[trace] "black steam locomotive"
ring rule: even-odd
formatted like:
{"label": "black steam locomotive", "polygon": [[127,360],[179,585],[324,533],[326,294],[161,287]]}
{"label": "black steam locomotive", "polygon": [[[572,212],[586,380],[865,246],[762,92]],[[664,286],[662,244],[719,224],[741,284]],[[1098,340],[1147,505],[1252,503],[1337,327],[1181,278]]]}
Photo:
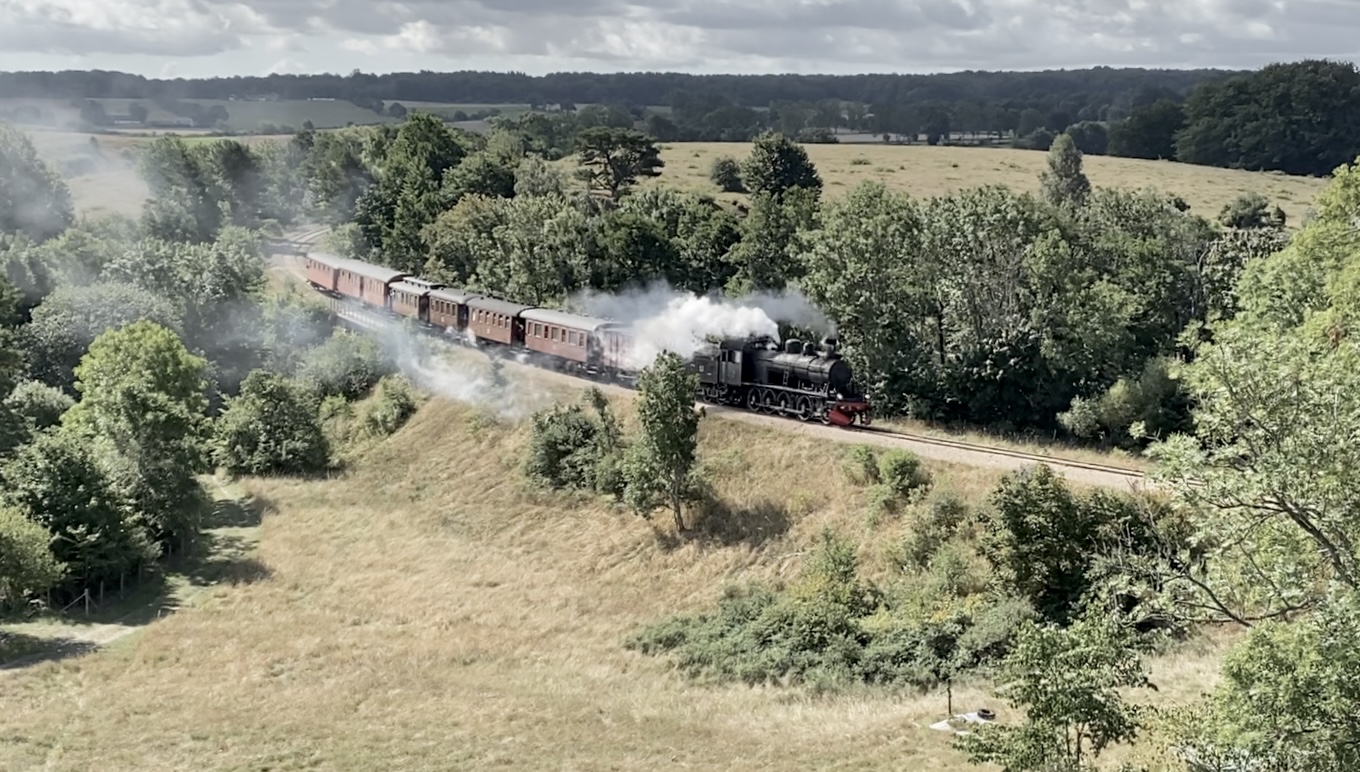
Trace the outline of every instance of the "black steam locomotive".
{"label": "black steam locomotive", "polygon": [[693,355],[692,364],[699,374],[702,399],[713,403],[744,406],[749,410],[796,417],[804,421],[817,419],[825,423],[847,426],[857,421],[862,425],[870,425],[872,418],[871,405],[856,383],[850,365],[836,352],[837,340],[830,337],[822,339],[820,347],[811,341],[787,340],[782,348],[772,337],[728,339],[702,347]]}

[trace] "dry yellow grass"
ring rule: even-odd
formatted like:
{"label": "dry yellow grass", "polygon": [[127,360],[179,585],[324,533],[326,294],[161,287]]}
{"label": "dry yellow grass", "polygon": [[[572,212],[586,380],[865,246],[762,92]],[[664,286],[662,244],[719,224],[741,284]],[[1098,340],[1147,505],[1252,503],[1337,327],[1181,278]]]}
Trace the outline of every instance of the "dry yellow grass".
{"label": "dry yellow grass", "polygon": [[[517,473],[527,428],[491,425],[480,411],[439,400],[425,404],[410,425],[361,456],[350,473],[333,481],[247,480],[242,485],[266,511],[256,557],[271,573],[255,583],[219,588],[195,608],[157,622],[105,652],[8,674],[0,723],[0,769],[228,769],[714,769],[969,769],[944,734],[925,728],[944,714],[944,695],[889,694],[871,691],[818,699],[776,689],[695,686],[669,670],[665,661],[628,652],[620,644],[638,626],[676,612],[711,606],[725,581],[792,576],[819,529],[832,524],[858,540],[882,545],[901,535],[902,523],[888,522],[872,530],[860,510],[860,496],[828,462],[827,449],[807,440],[724,421],[704,422],[702,451],[718,459],[721,489],[735,505],[753,507],[771,499],[788,505],[785,516],[751,521],[746,540],[673,542],[641,519],[588,497],[550,496],[527,489]],[[974,497],[994,482],[990,473],[936,466],[939,482]],[[1211,671],[1200,661],[1167,661],[1183,692]],[[980,687],[956,688],[957,707],[1000,706]],[[870,548],[870,570],[882,570]]]}
{"label": "dry yellow grass", "polygon": [[[986,147],[934,147],[922,145],[844,144],[809,144],[804,146],[822,177],[828,196],[841,196],[868,180],[879,180],[891,189],[904,191],[922,199],[958,190],[992,184],[1038,192],[1040,172],[1046,167],[1046,152]],[[1084,159],[1084,169],[1094,186],[1138,189],[1152,187],[1182,196],[1197,214],[1213,219],[1223,206],[1245,192],[1259,192],[1281,206],[1291,226],[1298,226],[1314,197],[1325,185],[1327,180],[1278,174],[1213,168],[1170,162],[1088,155]],[[708,177],[714,160],[725,155],[741,160],[750,153],[748,143],[678,143],[662,145],[662,158],[666,164],[661,176],[646,183],[718,194]],[[733,201],[740,196],[720,195]]]}

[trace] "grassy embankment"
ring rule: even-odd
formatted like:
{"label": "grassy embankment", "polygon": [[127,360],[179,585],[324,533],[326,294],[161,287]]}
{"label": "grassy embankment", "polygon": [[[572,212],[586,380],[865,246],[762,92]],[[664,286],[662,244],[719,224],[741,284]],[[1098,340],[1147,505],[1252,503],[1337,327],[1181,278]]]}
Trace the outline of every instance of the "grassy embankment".
{"label": "grassy embankment", "polygon": [[[694,685],[669,669],[667,661],[626,651],[622,643],[640,626],[678,612],[710,608],[726,582],[793,577],[821,529],[830,526],[859,543],[867,574],[886,579],[888,550],[907,535],[907,519],[866,519],[864,490],[849,483],[827,446],[733,421],[707,420],[702,427],[702,453],[716,464],[718,491],[737,513],[724,527],[701,527],[698,539],[675,540],[659,517],[656,526],[587,495],[552,495],[529,488],[519,473],[528,426],[443,400],[432,400],[397,434],[357,453],[349,472],[333,480],[246,479],[237,484],[264,516],[249,582],[215,585],[193,609],[158,620],[109,651],[6,673],[0,767],[68,769],[296,768],[574,768],[969,769],[944,734],[926,728],[945,714],[944,694],[861,690],[820,698],[774,688]],[[1156,661],[1157,700],[1183,700],[1210,684],[1222,643],[1200,642]],[[997,480],[993,472],[932,464],[936,486],[979,504]],[[981,683],[955,686],[956,708],[1001,707]],[[545,378],[533,404],[580,393]]]}

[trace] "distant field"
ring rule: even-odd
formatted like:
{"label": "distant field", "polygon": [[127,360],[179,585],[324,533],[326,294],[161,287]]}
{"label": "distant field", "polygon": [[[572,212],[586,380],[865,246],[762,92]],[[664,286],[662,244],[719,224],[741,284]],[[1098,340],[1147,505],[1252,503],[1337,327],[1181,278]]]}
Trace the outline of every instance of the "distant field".
{"label": "distant field", "polygon": [[[804,146],[820,173],[829,196],[842,196],[866,180],[880,180],[890,188],[924,198],[982,185],[999,184],[1019,190],[1039,190],[1039,174],[1046,166],[1046,152],[1002,148],[866,144],[809,144]],[[1289,226],[1297,228],[1315,195],[1326,185],[1327,180],[1278,174],[1214,168],[1169,162],[1086,155],[1083,167],[1094,186],[1128,188],[1152,187],[1182,196],[1195,212],[1212,219],[1225,204],[1246,192],[1257,191],[1279,205],[1287,213]],[[721,193],[707,178],[714,160],[726,154],[742,161],[749,153],[749,143],[678,143],[662,145],[662,158],[666,163],[662,176],[644,183],[712,193],[719,198],[734,200],[745,197]]]}

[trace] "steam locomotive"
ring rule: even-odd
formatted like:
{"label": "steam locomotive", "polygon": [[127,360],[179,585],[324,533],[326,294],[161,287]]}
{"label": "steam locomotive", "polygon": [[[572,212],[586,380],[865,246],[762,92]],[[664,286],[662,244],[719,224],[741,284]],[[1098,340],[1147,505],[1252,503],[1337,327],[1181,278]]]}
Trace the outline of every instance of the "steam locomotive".
{"label": "steam locomotive", "polygon": [[[455,288],[388,268],[332,255],[312,253],[305,256],[307,279],[314,289],[332,298],[401,318],[414,319],[429,331],[477,346],[494,346],[507,349],[536,363],[568,373],[625,384],[635,383],[638,373],[632,365],[633,337],[626,324],[532,306]],[[872,404],[855,383],[850,365],[837,352],[837,340],[828,336],[818,344],[789,339],[782,347],[770,336],[727,339],[700,347],[689,363],[700,379],[699,399],[711,403],[743,406],[750,410],[843,426],[871,424]]]}
{"label": "steam locomotive", "polygon": [[823,422],[846,426],[858,419],[862,425],[870,425],[872,418],[871,404],[854,382],[852,368],[836,351],[838,341],[831,337],[823,338],[820,347],[811,341],[787,340],[782,347],[769,335],[738,339],[728,339],[701,347],[691,360],[699,375],[701,398],[708,402],[745,406],[748,410],[791,416],[807,422],[815,417]]}

